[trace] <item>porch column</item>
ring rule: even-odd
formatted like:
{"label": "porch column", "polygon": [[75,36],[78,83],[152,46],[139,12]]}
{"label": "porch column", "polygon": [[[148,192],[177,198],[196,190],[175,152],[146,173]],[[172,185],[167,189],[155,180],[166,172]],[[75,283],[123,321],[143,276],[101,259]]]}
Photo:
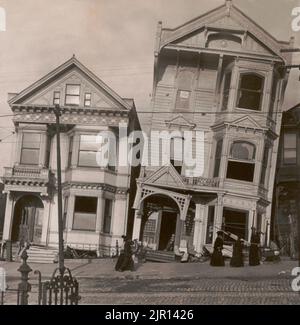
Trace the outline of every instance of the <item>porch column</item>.
{"label": "porch column", "polygon": [[134,223],[132,237],[132,239],[137,239],[139,240],[141,228],[142,215],[139,209],[137,209],[135,210]]}
{"label": "porch column", "polygon": [[74,194],[70,194],[68,201],[68,207],[66,219],[66,226],[67,232],[71,231],[73,226],[74,209],[75,203],[75,198]]}
{"label": "porch column", "polygon": [[200,253],[205,242],[205,228],[204,230],[205,221],[204,223],[205,217],[205,205],[198,203],[196,204],[195,219],[194,218],[195,223],[194,234],[193,243],[196,253]]}
{"label": "porch column", "polygon": [[175,239],[174,243],[174,247],[178,247],[179,249],[180,245],[181,235],[183,227],[184,220],[181,220],[180,215],[180,214],[177,215],[176,226]]}
{"label": "porch column", "polygon": [[46,199],[47,200],[43,200],[44,208],[43,222],[42,229],[41,244],[46,245],[47,245],[48,233],[49,228],[50,210],[51,203],[50,200]]}
{"label": "porch column", "polygon": [[217,236],[217,230],[218,232],[221,228],[222,230],[223,222],[223,195],[218,195],[218,202],[216,206],[215,215],[215,220],[213,238],[213,244]]}
{"label": "porch column", "polygon": [[11,237],[11,233],[13,221],[13,214],[14,200],[9,192],[7,195],[6,203],[5,216],[4,221],[3,236],[3,240],[9,240]]}

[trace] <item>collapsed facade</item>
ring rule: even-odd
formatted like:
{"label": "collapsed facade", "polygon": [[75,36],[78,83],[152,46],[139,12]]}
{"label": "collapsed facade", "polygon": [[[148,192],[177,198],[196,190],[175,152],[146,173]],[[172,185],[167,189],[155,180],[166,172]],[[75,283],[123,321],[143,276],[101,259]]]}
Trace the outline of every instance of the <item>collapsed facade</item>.
{"label": "collapsed facade", "polygon": [[[161,22],[158,23],[156,38],[152,111],[148,121],[149,130],[148,135],[152,142],[162,141],[149,133],[154,130],[174,132],[180,130],[182,135],[169,136],[170,161],[162,166],[146,166],[142,168],[140,176],[137,180],[137,192],[134,203],[135,217],[130,222],[132,237],[140,240],[156,251],[168,250],[170,242],[174,241],[174,252],[188,249],[200,253],[203,247],[212,245],[218,229],[222,229],[250,241],[252,226],[262,232],[261,243],[269,245],[270,234],[271,208],[282,106],[289,73],[285,66],[291,62],[291,54],[282,53],[281,49],[293,47],[293,39],[287,42],[278,41],[233,5],[229,0],[223,5],[174,29],[163,28]],[[196,168],[189,168],[184,161],[184,155],[178,158],[174,156],[175,147],[184,144],[184,130],[193,134],[193,152],[197,160],[202,160],[201,152],[204,153],[203,165]],[[146,155],[155,160],[162,156],[164,149],[159,145],[154,151],[151,147]],[[203,141],[203,150],[196,150],[197,146]],[[224,242],[230,244],[232,239],[226,237]],[[197,140],[197,132],[203,135]]]}

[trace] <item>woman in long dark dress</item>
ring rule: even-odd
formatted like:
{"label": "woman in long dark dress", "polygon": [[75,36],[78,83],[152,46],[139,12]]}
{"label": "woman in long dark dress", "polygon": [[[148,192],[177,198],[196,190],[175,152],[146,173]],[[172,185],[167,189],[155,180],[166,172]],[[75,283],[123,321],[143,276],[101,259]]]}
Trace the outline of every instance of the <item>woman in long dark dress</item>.
{"label": "woman in long dark dress", "polygon": [[127,239],[127,237],[123,235],[122,237],[123,241],[123,248],[121,249],[119,257],[118,256],[117,262],[115,266],[115,270],[118,271],[120,271],[120,268],[123,263],[123,261],[125,256],[124,251],[124,246]]}
{"label": "woman in long dark dress", "polygon": [[225,265],[224,260],[224,258],[222,254],[223,244],[222,231],[218,231],[217,234],[218,235],[216,239],[214,244],[214,248],[210,263],[211,266],[223,266]]}
{"label": "woman in long dark dress", "polygon": [[260,239],[259,233],[257,233],[255,229],[253,229],[251,237],[250,247],[249,254],[249,265],[251,266],[255,266],[260,265],[259,249]]}
{"label": "woman in long dark dress", "polygon": [[122,261],[118,270],[122,272],[128,270],[133,271],[134,269],[134,262],[132,256],[133,252],[132,251],[132,247],[133,243],[130,239],[126,238],[125,240],[124,249],[124,255]]}
{"label": "woman in long dark dress", "polygon": [[240,238],[238,238],[233,247],[233,253],[232,257],[230,261],[230,266],[233,267],[242,267],[244,266],[243,255],[243,244]]}

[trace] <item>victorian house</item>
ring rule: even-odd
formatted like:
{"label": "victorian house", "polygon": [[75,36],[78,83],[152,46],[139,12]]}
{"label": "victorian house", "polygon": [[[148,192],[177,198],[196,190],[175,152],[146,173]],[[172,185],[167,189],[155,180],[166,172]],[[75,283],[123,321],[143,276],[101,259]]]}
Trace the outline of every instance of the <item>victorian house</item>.
{"label": "victorian house", "polygon": [[281,250],[282,254],[288,255],[294,258],[298,258],[298,227],[300,207],[299,205],[300,181],[300,130],[299,126],[300,120],[300,104],[283,113],[281,132],[280,136],[278,156],[276,176],[275,191],[273,203],[273,216],[272,225],[274,241],[278,243]]}
{"label": "victorian house", "polygon": [[[160,166],[144,166],[137,181],[137,192],[133,207],[135,211],[134,219],[129,222],[132,232],[132,237],[142,240],[155,251],[174,250],[174,252],[192,250],[199,253],[204,246],[212,246],[218,230],[222,229],[249,241],[253,227],[262,232],[261,241],[269,244],[271,210],[278,145],[278,137],[280,132],[282,104],[289,73],[285,67],[291,60],[290,54],[283,53],[280,49],[291,48],[293,41],[279,41],[258,25],[229,1],[223,5],[176,28],[163,28],[162,23],[158,22],[154,60],[154,79],[151,117],[148,121],[150,132],[154,130],[183,131],[190,131],[193,135],[193,151],[197,159],[202,159],[203,163],[198,166],[199,170],[192,169],[184,164],[184,157],[172,156],[177,139],[185,142],[184,136],[170,137],[170,161]],[[157,150],[149,153],[152,158],[162,154],[160,145]],[[233,238],[225,236],[225,243],[231,244]],[[198,141],[204,150],[195,150]],[[197,132],[203,135],[197,140]],[[169,245],[174,238],[174,247]]]}
{"label": "victorian house", "polygon": [[58,217],[56,183],[57,168],[56,159],[56,143],[54,106],[59,105],[61,112],[60,125],[64,230],[64,244],[74,248],[94,250],[100,255],[110,255],[114,253],[117,241],[122,242],[121,236],[125,234],[129,207],[129,194],[131,170],[129,166],[118,166],[116,157],[115,163],[99,164],[97,154],[103,144],[99,139],[99,132],[109,132],[116,135],[116,148],[118,148],[120,123],[127,132],[139,126],[133,99],[122,98],[111,89],[73,56],[72,58],[18,94],[11,94],[8,102],[14,115],[15,135],[11,166],[4,168],[3,184],[7,197],[3,235],[3,240],[19,241],[20,229],[26,229],[30,243],[56,248],[58,244]]}

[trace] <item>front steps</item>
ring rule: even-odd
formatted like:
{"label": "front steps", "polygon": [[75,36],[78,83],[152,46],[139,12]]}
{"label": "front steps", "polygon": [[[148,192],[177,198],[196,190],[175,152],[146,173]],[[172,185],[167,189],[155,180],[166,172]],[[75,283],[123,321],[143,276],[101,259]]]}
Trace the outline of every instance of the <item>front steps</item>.
{"label": "front steps", "polygon": [[58,250],[56,249],[51,248],[47,248],[44,246],[41,246],[33,245],[27,250],[28,258],[27,262],[30,263],[56,263],[58,260]]}
{"label": "front steps", "polygon": [[170,262],[175,262],[175,254],[174,252],[166,251],[161,251],[147,250],[146,256],[146,260],[148,261],[157,262],[169,263]]}

